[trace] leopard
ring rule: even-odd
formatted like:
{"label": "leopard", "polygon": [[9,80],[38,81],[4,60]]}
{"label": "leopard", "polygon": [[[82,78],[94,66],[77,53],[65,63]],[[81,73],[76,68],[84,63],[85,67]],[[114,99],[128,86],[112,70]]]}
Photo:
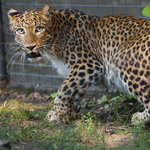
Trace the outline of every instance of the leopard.
{"label": "leopard", "polygon": [[58,90],[56,98],[54,100],[54,109],[49,111],[46,117],[49,121],[61,121],[66,123],[77,119],[78,107],[81,100],[90,86],[99,82],[100,81],[104,83],[108,88],[120,90],[132,95],[144,106],[144,111],[134,113],[131,122],[135,125],[142,123],[146,124],[150,122],[150,27],[150,21],[148,20],[126,15],[112,15],[103,17],[97,16],[91,16],[74,9],[62,9],[64,10],[53,9],[52,4],[46,4],[42,7],[29,9],[23,12],[19,12],[11,8],[8,12],[8,16],[11,30],[14,34],[16,42],[20,45],[22,53],[30,62],[38,62],[42,59],[50,61],[59,74],[65,77],[64,81]]}

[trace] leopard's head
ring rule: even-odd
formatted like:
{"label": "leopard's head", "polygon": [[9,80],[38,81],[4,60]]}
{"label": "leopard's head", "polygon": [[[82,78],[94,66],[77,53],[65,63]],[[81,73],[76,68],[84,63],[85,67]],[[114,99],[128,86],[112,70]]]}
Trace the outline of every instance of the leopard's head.
{"label": "leopard's head", "polygon": [[16,10],[12,9],[9,10],[8,15],[10,22],[10,27],[11,29],[14,33],[16,42],[22,47],[21,51],[25,52],[25,53],[30,61],[40,60],[42,57],[42,52],[45,44],[46,45],[48,43],[52,33],[51,29],[52,23],[52,15],[53,9],[51,4],[47,4],[42,7],[43,8],[37,9],[31,9],[21,13]]}

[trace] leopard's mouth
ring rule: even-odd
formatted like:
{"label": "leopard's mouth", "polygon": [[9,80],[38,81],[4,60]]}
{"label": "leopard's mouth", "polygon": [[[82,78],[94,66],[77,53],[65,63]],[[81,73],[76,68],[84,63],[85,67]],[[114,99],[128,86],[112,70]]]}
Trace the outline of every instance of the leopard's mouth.
{"label": "leopard's mouth", "polygon": [[41,54],[39,53],[30,52],[32,53],[28,54],[27,53],[27,58],[32,58],[41,57]]}
{"label": "leopard's mouth", "polygon": [[30,52],[32,53],[27,54],[27,57],[30,62],[37,61],[41,60],[42,57],[40,53]]}

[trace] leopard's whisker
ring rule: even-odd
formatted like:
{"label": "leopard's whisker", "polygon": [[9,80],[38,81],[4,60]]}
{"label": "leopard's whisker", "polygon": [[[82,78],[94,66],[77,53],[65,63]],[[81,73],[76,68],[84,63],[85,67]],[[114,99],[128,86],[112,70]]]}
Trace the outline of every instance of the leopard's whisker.
{"label": "leopard's whisker", "polygon": [[[8,72],[9,71],[11,71],[13,66],[15,62],[20,56],[23,52],[24,51],[20,51],[16,53],[14,53],[16,54],[12,56],[9,61],[7,65]],[[8,69],[10,65],[11,65],[10,69]]]}

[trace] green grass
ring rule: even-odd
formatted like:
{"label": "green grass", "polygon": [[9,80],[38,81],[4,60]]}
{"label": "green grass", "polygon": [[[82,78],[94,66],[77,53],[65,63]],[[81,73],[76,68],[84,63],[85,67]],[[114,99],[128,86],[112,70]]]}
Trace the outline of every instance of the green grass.
{"label": "green grass", "polygon": [[[149,128],[144,126],[145,125],[135,126],[131,125],[130,118],[131,117],[127,117],[133,114],[127,108],[120,111],[116,111],[124,105],[117,102],[121,95],[115,99],[110,98],[111,102],[113,99],[115,104],[114,108],[117,113],[112,116],[114,117],[113,124],[117,129],[113,132],[118,134],[123,133],[123,134],[132,133],[132,140],[129,140],[128,144],[124,144],[123,146],[109,147],[106,142],[105,137],[113,133],[110,132],[106,133],[103,132],[109,124],[111,126],[112,122],[104,120],[107,122],[103,124],[100,119],[93,113],[83,113],[81,118],[67,125],[63,123],[57,122],[49,122],[44,120],[44,118],[48,112],[53,106],[53,101],[42,103],[35,104],[31,102],[29,104],[28,100],[24,101],[12,99],[8,99],[0,105],[0,139],[9,140],[11,144],[13,150],[18,150],[27,149],[26,146],[31,146],[29,147],[34,148],[37,150],[56,150],[60,149],[65,150],[81,150],[88,149],[92,150],[100,149],[107,150],[111,149],[118,150],[138,150],[145,149],[143,150],[149,149],[150,145],[150,135]],[[110,109],[109,107],[104,109]],[[119,128],[123,126],[123,129]],[[95,103],[97,101],[92,101]]]}

